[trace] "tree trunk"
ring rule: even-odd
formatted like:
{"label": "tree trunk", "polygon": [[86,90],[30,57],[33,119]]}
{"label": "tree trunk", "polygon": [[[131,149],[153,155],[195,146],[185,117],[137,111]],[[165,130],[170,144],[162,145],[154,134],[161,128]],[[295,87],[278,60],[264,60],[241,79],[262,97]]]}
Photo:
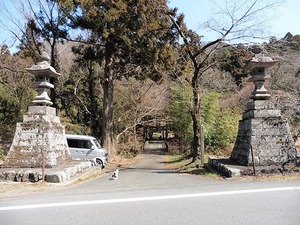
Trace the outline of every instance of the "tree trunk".
{"label": "tree trunk", "polygon": [[89,60],[87,70],[88,68],[88,88],[89,104],[89,108],[91,113],[91,117],[90,120],[93,133],[92,132],[93,136],[99,137],[99,134],[100,136],[102,131],[101,128],[101,123],[100,119],[102,114],[99,115],[99,107],[95,90],[96,85],[95,80],[95,72],[93,64],[93,62]]}
{"label": "tree trunk", "polygon": [[101,144],[107,149],[110,154],[113,152],[113,105],[114,83],[114,79],[112,67],[112,54],[111,47],[108,42],[106,45],[107,51],[106,49],[105,61],[104,78],[102,83],[103,93],[104,91],[103,100],[103,107],[102,128],[102,135]]}
{"label": "tree trunk", "polygon": [[201,151],[201,131],[200,112],[200,99],[199,95],[200,87],[199,83],[198,74],[199,72],[195,70],[194,75],[192,80],[193,94],[192,106],[191,113],[193,124],[193,135],[192,154],[192,158],[193,156],[192,162],[194,162],[198,159],[200,159]]}

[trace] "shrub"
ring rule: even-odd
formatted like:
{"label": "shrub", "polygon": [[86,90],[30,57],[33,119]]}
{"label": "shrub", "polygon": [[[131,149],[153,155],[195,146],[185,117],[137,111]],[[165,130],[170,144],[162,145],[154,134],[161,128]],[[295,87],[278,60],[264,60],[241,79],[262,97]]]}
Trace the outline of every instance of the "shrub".
{"label": "shrub", "polygon": [[190,113],[190,101],[191,91],[190,89],[177,86],[173,86],[172,88],[171,86],[171,95],[172,93],[171,102],[169,108],[169,114],[170,116],[173,121],[172,126],[172,130],[175,134],[175,136],[178,141],[180,148],[183,152],[184,150],[185,152],[186,148],[190,148],[192,142],[193,136],[192,123],[192,119]]}
{"label": "shrub", "polygon": [[211,92],[202,97],[202,113],[201,117],[205,132],[205,145],[210,147],[214,149],[225,148],[233,143],[234,143],[236,137],[238,126],[238,122],[240,118],[240,110],[237,108],[232,108],[234,109],[228,108],[220,109],[219,104],[219,98],[221,97],[221,93]]}

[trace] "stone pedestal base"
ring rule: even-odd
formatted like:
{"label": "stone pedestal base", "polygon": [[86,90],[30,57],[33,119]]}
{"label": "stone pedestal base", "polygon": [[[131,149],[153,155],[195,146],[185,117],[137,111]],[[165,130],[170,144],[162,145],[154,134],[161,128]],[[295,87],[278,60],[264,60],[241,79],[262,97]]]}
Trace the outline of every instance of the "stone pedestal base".
{"label": "stone pedestal base", "polygon": [[264,166],[282,164],[288,160],[296,157],[297,153],[293,139],[287,122],[282,120],[280,110],[276,110],[273,103],[268,100],[258,101],[249,102],[246,110],[243,115],[243,119],[240,120],[236,142],[230,158],[242,165],[253,165],[253,160],[251,154],[251,146],[252,146],[255,164]]}
{"label": "stone pedestal base", "polygon": [[56,109],[48,106],[33,106],[29,107],[28,114],[23,116],[23,122],[17,124],[16,130],[13,142],[3,166],[10,167],[14,167],[35,168],[42,167],[44,160],[44,165],[47,167],[52,167],[67,160],[71,159],[70,151],[69,152],[65,135],[65,127],[60,123],[60,119],[56,115]]}

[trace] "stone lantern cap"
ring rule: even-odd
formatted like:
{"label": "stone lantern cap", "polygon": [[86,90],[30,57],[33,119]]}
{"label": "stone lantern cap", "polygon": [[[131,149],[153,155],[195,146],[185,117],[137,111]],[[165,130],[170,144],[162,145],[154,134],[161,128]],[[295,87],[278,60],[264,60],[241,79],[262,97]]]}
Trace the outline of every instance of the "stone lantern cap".
{"label": "stone lantern cap", "polygon": [[255,68],[267,68],[272,66],[276,63],[279,62],[271,58],[266,56],[263,55],[265,54],[258,54],[254,56],[245,67],[245,70],[253,70]]}
{"label": "stone lantern cap", "polygon": [[62,75],[59,73],[57,73],[55,69],[51,66],[50,65],[47,61],[43,61],[41,62],[40,62],[36,65],[34,65],[30,68],[26,68],[27,71],[36,76],[41,76],[56,77]]}
{"label": "stone lantern cap", "polygon": [[39,63],[38,61],[37,65],[34,65],[30,68],[26,68],[27,71],[36,76],[52,77],[56,77],[62,75],[59,73],[57,73],[55,69],[49,64],[50,58],[50,56],[44,51],[42,51],[42,53],[38,55]]}

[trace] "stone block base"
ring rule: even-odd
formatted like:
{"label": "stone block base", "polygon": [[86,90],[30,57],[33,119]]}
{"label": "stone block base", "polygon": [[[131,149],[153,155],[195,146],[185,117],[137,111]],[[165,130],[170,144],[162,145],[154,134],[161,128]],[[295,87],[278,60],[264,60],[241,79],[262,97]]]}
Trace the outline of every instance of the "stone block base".
{"label": "stone block base", "polygon": [[[252,165],[254,160],[255,164],[264,166],[281,164],[291,159],[296,158],[297,154],[294,141],[289,128],[288,123],[281,118],[279,110],[274,109],[274,106],[268,101],[258,101],[247,105],[250,106],[244,114],[245,115],[239,123],[238,132],[234,148],[231,154],[231,159],[235,160],[242,165]],[[253,150],[254,157],[252,158],[251,150]]]}
{"label": "stone block base", "polygon": [[65,127],[60,123],[60,119],[55,115],[56,113],[55,109],[47,106],[35,106],[29,108],[28,114],[24,116],[23,123],[18,123],[16,129],[14,139],[4,163],[4,167],[38,168],[43,166],[43,164],[47,167],[52,167],[58,165],[58,164],[71,159],[71,156],[68,147],[65,135]]}

